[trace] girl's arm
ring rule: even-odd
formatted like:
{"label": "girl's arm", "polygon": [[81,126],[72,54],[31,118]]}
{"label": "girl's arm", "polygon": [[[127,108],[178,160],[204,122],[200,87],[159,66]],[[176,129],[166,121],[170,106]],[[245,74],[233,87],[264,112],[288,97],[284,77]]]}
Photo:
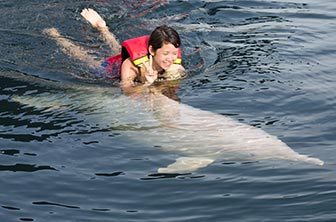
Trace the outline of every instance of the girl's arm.
{"label": "girl's arm", "polygon": [[125,94],[128,95],[142,93],[145,91],[150,84],[147,83],[143,84],[139,83],[138,85],[135,81],[135,80],[140,73],[138,68],[134,66],[134,65],[130,59],[126,59],[123,63],[121,69],[121,79],[120,86]]}
{"label": "girl's arm", "polygon": [[[149,62],[144,62],[142,67],[140,69],[134,65],[130,58],[126,59],[123,63],[121,69],[121,79],[120,86],[123,90],[126,95],[133,94],[142,93],[149,90],[149,88],[152,84],[157,78],[157,71],[152,70],[152,63],[153,61],[151,56],[150,55]],[[137,79],[137,77],[140,82],[136,84],[135,80]]]}

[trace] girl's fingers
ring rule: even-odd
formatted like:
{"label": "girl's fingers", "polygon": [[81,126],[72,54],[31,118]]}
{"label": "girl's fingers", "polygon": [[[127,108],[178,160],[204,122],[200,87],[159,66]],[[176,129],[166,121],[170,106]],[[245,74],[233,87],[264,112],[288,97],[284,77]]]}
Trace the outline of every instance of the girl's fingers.
{"label": "girl's fingers", "polygon": [[143,64],[142,65],[145,67],[145,68],[147,72],[149,68],[145,61],[141,63]]}
{"label": "girl's fingers", "polygon": [[149,66],[152,67],[152,59],[153,61],[152,56],[150,53],[149,58]]}
{"label": "girl's fingers", "polygon": [[147,72],[152,73],[153,72],[152,63],[153,65],[153,60],[152,55],[149,55],[149,59],[148,63],[144,61],[142,64],[143,64]]}

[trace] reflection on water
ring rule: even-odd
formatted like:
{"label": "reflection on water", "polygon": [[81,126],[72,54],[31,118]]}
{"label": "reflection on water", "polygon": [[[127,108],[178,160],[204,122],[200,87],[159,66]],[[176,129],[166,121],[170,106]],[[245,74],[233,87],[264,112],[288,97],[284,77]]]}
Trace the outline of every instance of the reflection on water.
{"label": "reflection on water", "polygon": [[[335,217],[335,164],[333,158],[335,143],[335,77],[334,73],[335,41],[335,4],[332,0],[314,1],[144,1],[112,0],[88,1],[13,1],[0,1],[1,18],[0,37],[0,169],[1,176],[0,221],[221,221],[225,218],[230,221],[333,221]],[[170,165],[179,156],[175,153],[167,153],[151,142],[151,136],[138,140],[131,136],[138,133],[155,132],[163,129],[159,121],[134,123],[140,118],[147,119],[146,113],[139,112],[139,106],[129,107],[129,103],[122,103],[120,90],[104,82],[86,79],[89,71],[82,63],[70,59],[61,52],[53,41],[42,34],[43,28],[56,27],[64,35],[99,58],[110,56],[108,49],[97,37],[97,33],[82,19],[79,13],[83,7],[93,7],[106,18],[111,29],[120,40],[149,33],[156,25],[169,24],[176,28],[182,36],[184,63],[192,75],[182,81],[176,95],[182,102],[204,110],[229,116],[241,122],[253,125],[279,137],[297,152],[314,156],[324,160],[327,164],[321,168],[303,164],[272,160],[258,161],[218,161],[206,168],[187,174],[161,174],[156,171],[159,167]],[[23,97],[31,97],[35,106],[30,106],[19,101]],[[111,103],[98,103],[105,96],[111,99]],[[203,141],[209,140],[212,135],[204,135]],[[109,121],[102,121],[100,116],[106,116]]]}

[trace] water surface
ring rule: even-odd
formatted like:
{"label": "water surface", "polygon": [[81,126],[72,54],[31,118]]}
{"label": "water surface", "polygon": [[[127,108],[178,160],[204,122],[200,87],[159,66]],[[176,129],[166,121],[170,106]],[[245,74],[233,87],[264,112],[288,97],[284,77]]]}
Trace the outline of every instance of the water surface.
{"label": "water surface", "polygon": [[[336,17],[336,3],[330,0],[312,1],[145,1],[72,1],[44,1],[36,0],[24,1],[0,1],[1,20],[0,37],[0,170],[1,177],[0,221],[81,221],[203,221],[334,221],[336,217],[335,148],[336,143],[335,104],[336,98],[334,69]],[[90,94],[77,89],[84,86],[96,90],[110,90],[108,94],[117,101],[120,91],[109,83],[85,78],[91,74],[84,64],[70,59],[60,51],[55,43],[42,34],[43,28],[56,27],[65,36],[86,49],[91,49],[98,58],[109,57],[109,51],[92,28],[81,18],[80,11],[85,7],[92,7],[102,14],[111,29],[120,40],[149,33],[156,25],[165,24],[173,26],[180,33],[183,43],[184,66],[191,72],[191,76],[181,82],[178,95],[182,103],[231,117],[244,123],[258,127],[281,139],[297,152],[317,157],[325,161],[325,166],[319,167],[306,164],[272,160],[254,161],[217,161],[210,166],[189,174],[156,174],[157,168],[170,164],[176,159],[177,154],[163,152],[149,142],[129,139],[138,126],[132,124],[132,115],[127,119],[112,119],[118,113],[103,113],[98,104],[89,102],[78,105],[65,102],[76,100],[90,101]],[[13,98],[28,95],[59,99],[67,104],[55,104],[51,107],[32,107],[16,102]],[[111,114],[111,122],[106,124],[93,117]]]}

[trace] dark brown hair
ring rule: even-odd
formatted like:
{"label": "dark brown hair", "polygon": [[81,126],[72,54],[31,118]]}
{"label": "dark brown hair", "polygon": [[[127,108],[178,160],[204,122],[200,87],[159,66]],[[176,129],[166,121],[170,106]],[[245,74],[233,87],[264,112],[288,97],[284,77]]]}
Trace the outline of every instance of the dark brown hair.
{"label": "dark brown hair", "polygon": [[149,39],[148,46],[150,46],[151,45],[154,51],[155,51],[163,46],[164,43],[169,43],[173,44],[176,48],[179,48],[181,44],[181,41],[178,33],[172,28],[165,25],[164,25],[156,28],[151,34]]}

